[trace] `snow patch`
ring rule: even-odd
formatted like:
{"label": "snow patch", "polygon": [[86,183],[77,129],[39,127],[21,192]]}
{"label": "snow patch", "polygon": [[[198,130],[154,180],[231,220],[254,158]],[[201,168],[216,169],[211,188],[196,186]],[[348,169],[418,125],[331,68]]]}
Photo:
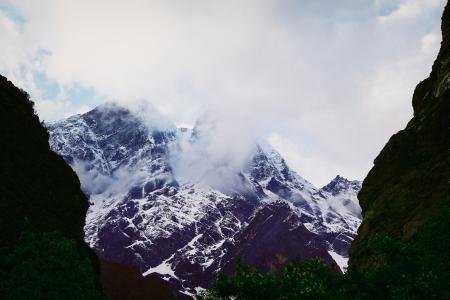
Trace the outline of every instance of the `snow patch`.
{"label": "snow patch", "polygon": [[165,260],[159,265],[155,267],[149,269],[141,275],[145,276],[144,277],[148,275],[153,273],[157,273],[163,275],[168,275],[178,280],[180,279],[175,275],[175,274],[170,263],[168,263],[174,256],[176,254],[174,254]]}
{"label": "snow patch", "polygon": [[348,262],[349,258],[347,258],[331,250],[327,250],[330,255],[338,265],[342,272],[345,273],[348,266]]}

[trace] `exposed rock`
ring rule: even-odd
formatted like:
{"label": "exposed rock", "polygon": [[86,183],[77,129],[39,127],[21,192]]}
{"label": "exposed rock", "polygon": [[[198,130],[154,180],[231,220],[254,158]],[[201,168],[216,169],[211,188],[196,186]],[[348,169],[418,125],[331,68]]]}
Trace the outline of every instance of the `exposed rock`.
{"label": "exposed rock", "polygon": [[418,84],[414,92],[413,101],[414,115],[405,128],[391,137],[389,141],[374,162],[374,166],[364,181],[358,197],[362,208],[364,219],[359,229],[358,234],[350,249],[350,266],[360,269],[370,268],[375,263],[365,244],[376,235],[386,235],[394,239],[409,240],[431,215],[443,207],[450,205],[450,24],[450,8],[447,4],[442,20],[442,29],[443,39],[440,52],[433,66],[430,77]]}
{"label": "exposed rock", "polygon": [[[60,122],[48,125],[53,149],[62,155],[80,176],[83,189],[90,197],[91,205],[86,218],[86,240],[103,260],[134,267],[145,275],[156,274],[177,291],[193,295],[213,282],[227,259],[232,265],[239,254],[244,256],[257,268],[274,270],[297,258],[319,257],[334,266],[333,254],[346,260],[348,249],[360,222],[360,211],[356,198],[359,182],[350,182],[340,177],[333,189],[318,189],[290,169],[280,154],[267,144],[256,144],[250,156],[239,169],[233,168],[229,162],[203,162],[206,139],[213,133],[213,126],[201,126],[192,130],[151,126],[138,114],[114,104],[105,104],[83,115],[74,116]],[[188,150],[189,156],[200,157],[199,161],[187,164],[189,169],[206,169],[200,178],[184,178],[177,173],[179,161],[185,159]],[[250,260],[251,247],[245,245],[270,245],[265,252],[262,248],[257,260]],[[262,218],[272,212],[274,229],[268,229]],[[283,257],[279,263],[273,262],[276,256]],[[256,229],[257,241],[250,233]]]}

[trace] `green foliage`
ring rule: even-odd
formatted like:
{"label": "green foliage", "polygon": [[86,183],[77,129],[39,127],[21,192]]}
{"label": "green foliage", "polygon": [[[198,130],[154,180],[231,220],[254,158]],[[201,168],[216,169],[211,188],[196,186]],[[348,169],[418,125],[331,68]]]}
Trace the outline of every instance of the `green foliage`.
{"label": "green foliage", "polygon": [[241,299],[245,300],[266,299],[334,299],[335,291],[339,284],[338,277],[333,270],[320,260],[309,260],[304,262],[296,261],[289,265],[278,275],[260,272],[247,266],[239,265],[235,276],[231,276],[221,273],[218,279],[209,292],[202,294],[199,299],[209,300],[212,299]]}
{"label": "green foliage", "polygon": [[[450,281],[450,208],[444,208],[440,213],[430,220],[410,242],[395,241],[386,237],[377,237],[368,244],[380,258],[380,266],[369,272],[364,273],[349,271],[345,278],[348,282],[355,281],[353,277],[364,275],[365,280],[359,283],[366,290],[370,290],[372,296],[376,294],[376,299],[450,299],[450,291],[448,285]],[[355,293],[357,287],[353,287]]]}
{"label": "green foliage", "polygon": [[325,299],[334,298],[335,290],[338,286],[336,274],[330,267],[320,260],[315,259],[302,262],[295,262],[292,264],[287,266],[282,272],[280,277],[281,295],[284,295],[285,299]]}
{"label": "green foliage", "polygon": [[15,246],[9,254],[5,248],[1,250],[2,266],[0,273],[0,294],[3,299],[87,299],[104,299],[98,290],[96,274],[89,259],[81,255],[74,240],[66,239],[58,232],[42,233],[24,232]]}
{"label": "green foliage", "polygon": [[240,299],[275,299],[275,297],[279,292],[278,279],[272,273],[263,273],[244,265],[240,261],[237,265],[237,269],[236,276],[232,277],[220,272],[218,280],[213,289],[211,295],[202,295],[199,299],[227,299],[230,297],[234,296]]}
{"label": "green foliage", "polygon": [[383,299],[450,299],[450,291],[449,287],[450,277],[450,208],[445,208],[420,230],[414,239],[408,242],[396,241],[383,236],[377,236],[366,245],[377,255],[378,265],[370,271],[362,272],[350,269],[346,274],[338,274],[320,260],[312,260],[300,262],[293,262],[278,274],[264,273],[240,264],[235,275],[231,276],[220,274],[217,281],[209,291],[199,297],[204,300],[219,299],[237,299],[241,300],[276,299]]}

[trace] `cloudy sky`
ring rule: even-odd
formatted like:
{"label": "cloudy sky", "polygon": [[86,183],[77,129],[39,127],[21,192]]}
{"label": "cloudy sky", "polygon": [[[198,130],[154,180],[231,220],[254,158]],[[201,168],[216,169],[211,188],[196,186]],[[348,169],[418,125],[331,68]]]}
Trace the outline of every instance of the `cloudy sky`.
{"label": "cloudy sky", "polygon": [[230,133],[222,137],[223,144],[231,147],[240,141],[236,136],[266,138],[284,155],[290,165],[303,176],[318,186],[325,184],[338,173],[352,179],[363,179],[372,165],[372,161],[392,134],[404,127],[412,115],[411,98],[415,85],[429,74],[440,43],[440,17],[446,0],[226,0],[97,1],[41,0],[0,0],[0,72],[31,94],[41,119],[52,121],[88,110],[103,102],[113,100],[132,106],[136,103],[148,102],[178,125],[192,126],[198,118],[213,111]]}

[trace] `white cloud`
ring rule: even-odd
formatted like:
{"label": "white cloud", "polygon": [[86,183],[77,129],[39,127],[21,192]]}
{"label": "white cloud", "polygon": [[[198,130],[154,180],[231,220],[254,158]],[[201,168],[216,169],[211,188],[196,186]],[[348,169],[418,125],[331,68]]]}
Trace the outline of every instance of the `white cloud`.
{"label": "white cloud", "polygon": [[[134,106],[138,99],[147,99],[160,111],[179,124],[191,124],[206,111],[212,111],[220,117],[223,136],[218,137],[221,152],[241,155],[250,144],[241,142],[250,136],[263,137],[278,134],[278,146],[301,175],[319,185],[336,174],[363,179],[376,155],[392,133],[400,129],[411,115],[411,97],[415,84],[428,74],[439,44],[439,16],[444,0],[403,0],[389,1],[390,12],[379,18],[378,13],[387,1],[294,1],[289,0],[239,1],[138,1],[95,1],[17,0],[0,7],[11,7],[26,20],[20,24],[4,13],[0,15],[0,44],[5,45],[0,60],[0,70],[31,93],[42,116],[53,118],[83,109],[90,105],[64,95],[53,107],[34,78],[33,71],[43,72],[63,90],[74,84],[93,88],[98,95]],[[292,158],[297,150],[300,159]]]}
{"label": "white cloud", "polygon": [[41,100],[36,102],[35,108],[39,113],[40,118],[44,120],[61,120],[76,114],[81,114],[86,112],[90,110],[89,106],[84,105],[78,106],[67,100],[57,101]]}
{"label": "white cloud", "polygon": [[436,51],[436,49],[439,49],[441,38],[440,32],[432,32],[430,33],[425,35],[422,39],[422,50],[426,55],[430,56],[435,55]]}
{"label": "white cloud", "polygon": [[381,22],[392,22],[399,21],[420,16],[424,16],[426,12],[434,9],[442,7],[443,1],[441,0],[401,0],[399,5],[397,9],[392,11],[390,14],[378,17]]}

